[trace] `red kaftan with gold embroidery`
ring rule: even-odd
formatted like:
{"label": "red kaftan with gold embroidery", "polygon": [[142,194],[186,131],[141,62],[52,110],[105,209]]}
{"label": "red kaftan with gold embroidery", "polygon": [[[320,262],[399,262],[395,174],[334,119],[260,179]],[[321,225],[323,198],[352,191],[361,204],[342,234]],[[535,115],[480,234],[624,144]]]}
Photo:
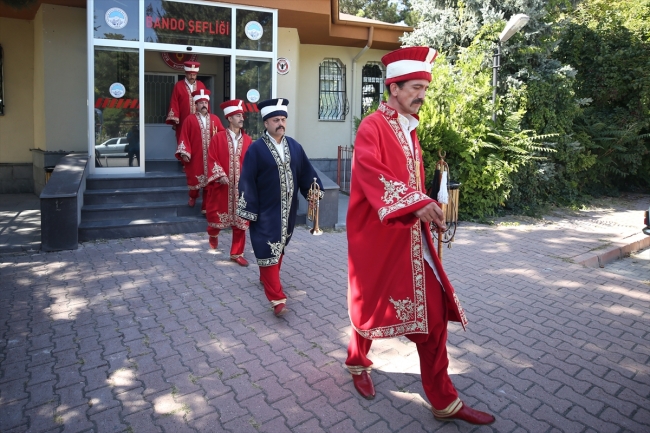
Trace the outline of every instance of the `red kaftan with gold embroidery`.
{"label": "red kaftan with gold embroidery", "polygon": [[165,123],[172,125],[178,125],[175,131],[176,137],[176,143],[178,144],[182,130],[183,121],[191,114],[195,114],[195,104],[191,95],[192,91],[206,89],[205,85],[197,79],[191,89],[186,80],[184,79],[177,82],[174,87],[170,101],[169,111]]}
{"label": "red kaftan with gold embroidery", "polygon": [[[208,181],[210,192],[207,198],[208,202],[206,206],[208,222],[208,226],[220,229],[234,227],[244,230],[248,229],[250,223],[237,215],[238,187],[241,169],[246,152],[252,141],[251,137],[242,132],[239,138],[236,152],[233,148],[232,135],[226,130],[218,133],[212,137],[208,152],[208,166],[209,174]],[[229,184],[221,184],[217,180],[225,175],[229,179]]]}
{"label": "red kaftan with gold embroidery", "polygon": [[215,114],[208,114],[209,121],[206,129],[200,119],[200,112],[188,117],[183,124],[181,135],[175,155],[178,160],[182,161],[182,155],[186,156],[191,159],[188,163],[184,163],[188,187],[190,189],[197,190],[206,186],[208,178],[208,160],[207,153],[211,138],[218,132],[225,130],[220,120]]}
{"label": "red kaftan with gold embroidery", "polygon": [[[429,266],[424,258],[425,244],[429,246],[435,268],[445,292],[450,320],[467,324],[463,310],[436,254],[428,224],[423,223],[412,213],[434,200],[424,193],[424,172],[421,149],[414,130],[411,134],[415,151],[412,151],[397,119],[397,112],[385,104],[381,104],[378,110],[363,120],[356,136],[352,168],[350,197],[346,223],[349,268],[348,305],[352,325],[361,336],[370,339],[386,338],[409,334],[429,334],[426,305],[427,291],[431,286],[425,280],[425,266]],[[420,173],[416,177],[416,167]]]}

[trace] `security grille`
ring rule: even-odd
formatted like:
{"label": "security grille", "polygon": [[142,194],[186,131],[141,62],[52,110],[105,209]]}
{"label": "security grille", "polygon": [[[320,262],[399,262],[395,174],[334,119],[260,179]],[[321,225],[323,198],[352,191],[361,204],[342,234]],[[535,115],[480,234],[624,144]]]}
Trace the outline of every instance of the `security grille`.
{"label": "security grille", "polygon": [[327,120],[344,121],[349,109],[346,97],[346,68],[339,59],[326,58],[319,66],[319,120]]}
{"label": "security grille", "polygon": [[379,63],[369,62],[362,69],[362,84],[361,88],[362,93],[361,116],[365,115],[373,106],[376,107],[378,106],[384,91],[384,72]]}
{"label": "security grille", "polygon": [[145,123],[150,124],[164,124],[166,119],[172,92],[177,79],[175,75],[145,74],[144,84],[145,86]]}

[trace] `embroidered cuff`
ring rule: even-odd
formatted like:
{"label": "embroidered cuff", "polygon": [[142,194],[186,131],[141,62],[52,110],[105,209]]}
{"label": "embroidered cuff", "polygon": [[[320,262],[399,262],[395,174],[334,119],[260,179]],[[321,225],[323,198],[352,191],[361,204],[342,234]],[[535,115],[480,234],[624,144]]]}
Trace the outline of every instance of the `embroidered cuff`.
{"label": "embroidered cuff", "polygon": [[247,220],[252,221],[257,221],[257,214],[252,213],[242,209],[237,209],[237,215]]}
{"label": "embroidered cuff", "polygon": [[420,201],[430,199],[426,194],[416,191],[410,194],[409,194],[404,197],[400,198],[396,203],[380,208],[378,212],[379,219],[383,222],[384,218],[391,213],[395,212],[399,210],[410,206]]}
{"label": "embroidered cuff", "polygon": [[215,162],[215,163],[211,170],[211,174],[207,182],[209,183],[214,181],[222,177],[227,177],[227,175],[221,166],[219,165]]}

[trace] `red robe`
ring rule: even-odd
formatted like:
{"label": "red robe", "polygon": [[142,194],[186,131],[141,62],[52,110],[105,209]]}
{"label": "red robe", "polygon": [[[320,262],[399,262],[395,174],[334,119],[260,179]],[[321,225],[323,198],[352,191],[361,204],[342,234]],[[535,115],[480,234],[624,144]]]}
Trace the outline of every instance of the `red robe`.
{"label": "red robe", "polygon": [[195,105],[192,98],[191,93],[196,90],[206,89],[205,85],[197,79],[191,89],[185,78],[175,84],[171,97],[168,115],[165,123],[172,125],[177,125],[175,132],[176,134],[176,142],[179,143],[183,123],[186,117],[191,114],[195,114]]}
{"label": "red robe", "polygon": [[207,153],[211,138],[218,132],[225,130],[220,120],[215,114],[208,114],[209,118],[208,128],[204,128],[200,116],[200,112],[187,117],[183,123],[181,135],[175,155],[178,160],[182,161],[182,155],[186,156],[191,159],[188,163],[184,163],[188,187],[191,190],[198,190],[207,186],[208,174],[208,160]]}
{"label": "red robe", "polygon": [[356,136],[352,168],[351,189],[346,226],[348,241],[348,258],[349,268],[348,305],[352,325],[359,334],[368,339],[388,338],[409,334],[429,334],[426,305],[427,291],[432,287],[425,280],[425,266],[429,266],[424,259],[425,242],[431,252],[436,271],[445,293],[449,320],[462,322],[463,328],[468,321],[436,254],[428,224],[422,223],[413,212],[434,201],[424,193],[424,172],[421,149],[414,130],[411,135],[415,150],[413,154],[397,118],[397,111],[382,103],[378,110],[363,120]]}
{"label": "red robe", "polygon": [[[210,172],[208,180],[209,188],[208,203],[206,207],[209,227],[220,229],[234,227],[245,231],[249,225],[248,220],[242,218],[237,215],[238,187],[241,169],[246,151],[252,142],[252,138],[243,132],[240,136],[236,152],[233,150],[232,135],[226,130],[218,133],[212,137],[208,152],[208,168]],[[229,179],[229,184],[221,184],[217,180],[225,175]]]}

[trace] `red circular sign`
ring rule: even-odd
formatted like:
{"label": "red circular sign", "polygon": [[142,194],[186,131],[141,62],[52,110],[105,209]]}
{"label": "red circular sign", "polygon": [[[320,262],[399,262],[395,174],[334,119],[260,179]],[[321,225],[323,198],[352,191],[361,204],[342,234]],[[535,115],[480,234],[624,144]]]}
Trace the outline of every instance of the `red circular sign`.
{"label": "red circular sign", "polygon": [[162,52],[161,56],[166,65],[171,68],[175,70],[184,71],[184,62],[189,61],[196,61],[198,56],[197,54],[176,53],[170,52]]}

